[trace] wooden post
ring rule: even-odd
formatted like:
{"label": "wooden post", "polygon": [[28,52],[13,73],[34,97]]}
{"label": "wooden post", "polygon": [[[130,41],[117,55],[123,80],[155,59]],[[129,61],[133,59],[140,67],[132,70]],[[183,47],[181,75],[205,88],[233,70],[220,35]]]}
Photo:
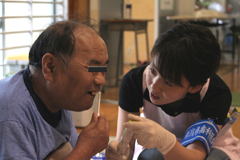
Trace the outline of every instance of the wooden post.
{"label": "wooden post", "polygon": [[89,0],[69,0],[68,3],[68,16],[69,20],[76,18],[76,16],[80,15],[80,16],[85,18],[89,18],[89,10],[90,6],[89,4]]}

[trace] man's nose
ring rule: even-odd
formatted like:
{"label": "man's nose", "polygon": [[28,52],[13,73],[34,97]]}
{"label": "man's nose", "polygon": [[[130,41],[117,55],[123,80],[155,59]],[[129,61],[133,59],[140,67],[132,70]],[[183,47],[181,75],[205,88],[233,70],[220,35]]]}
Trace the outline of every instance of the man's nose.
{"label": "man's nose", "polygon": [[100,85],[104,85],[106,83],[105,76],[105,72],[98,72],[95,76],[94,83]]}

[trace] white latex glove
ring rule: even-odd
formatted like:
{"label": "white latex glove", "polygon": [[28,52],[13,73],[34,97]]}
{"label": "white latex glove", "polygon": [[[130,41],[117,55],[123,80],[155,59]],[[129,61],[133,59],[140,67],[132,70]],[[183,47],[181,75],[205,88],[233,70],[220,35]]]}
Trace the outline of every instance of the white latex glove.
{"label": "white latex glove", "polygon": [[127,160],[129,156],[130,152],[130,147],[128,144],[128,148],[127,146],[126,150],[123,155],[119,154],[121,153],[117,151],[117,148],[119,141],[117,140],[113,141],[111,141],[108,146],[106,150],[106,155],[105,153],[106,160]]}
{"label": "white latex glove", "polygon": [[158,147],[156,148],[164,155],[165,155],[172,149],[176,142],[176,138],[175,135],[170,132],[157,123],[149,119],[148,119],[131,114],[129,114],[128,117],[130,120],[134,120],[138,122],[127,122],[123,123],[123,126],[130,129],[133,129],[133,136],[136,140],[137,139],[138,144],[142,145],[143,147],[149,149]]}

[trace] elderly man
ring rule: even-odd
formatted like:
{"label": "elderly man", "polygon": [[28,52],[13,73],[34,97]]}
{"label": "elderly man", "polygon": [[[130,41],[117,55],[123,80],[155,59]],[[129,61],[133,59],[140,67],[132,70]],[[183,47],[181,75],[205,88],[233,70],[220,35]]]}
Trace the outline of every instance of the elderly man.
{"label": "elderly man", "polygon": [[109,124],[102,113],[99,117],[94,112],[92,119],[89,125],[85,127],[79,137],[74,126],[70,110],[75,111],[83,111],[89,109],[92,105],[96,93],[100,90],[100,86],[105,84],[105,72],[88,72],[88,66],[106,66],[108,61],[107,47],[96,31],[87,25],[76,21],[62,21],[52,25],[42,32],[31,48],[29,55],[29,66],[24,70],[19,71],[11,77],[0,80],[0,136],[1,140],[0,145],[0,159],[54,159],[75,159],[88,160],[97,153],[106,148],[109,140]]}

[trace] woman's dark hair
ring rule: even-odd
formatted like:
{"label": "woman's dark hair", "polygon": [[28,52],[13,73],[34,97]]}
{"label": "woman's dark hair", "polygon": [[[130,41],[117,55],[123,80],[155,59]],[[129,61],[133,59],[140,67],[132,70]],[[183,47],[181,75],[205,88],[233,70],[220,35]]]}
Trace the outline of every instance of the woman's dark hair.
{"label": "woman's dark hair", "polygon": [[67,65],[67,60],[73,53],[75,45],[75,38],[74,31],[81,26],[87,26],[93,28],[87,23],[83,23],[78,21],[72,20],[68,20],[70,21],[63,21],[53,24],[43,31],[39,36],[32,46],[29,53],[29,65],[35,66],[37,68],[42,68],[42,58],[46,53],[50,53],[57,57],[59,57],[62,61],[65,66]]}
{"label": "woman's dark hair", "polygon": [[218,68],[220,64],[221,52],[220,47],[216,38],[208,28],[201,26],[195,25],[188,23],[180,23],[175,25],[171,28],[158,37],[151,52],[151,55],[153,59],[153,62],[162,77],[177,85],[182,86],[181,81],[182,75],[190,82],[190,86],[194,86],[206,83],[207,79],[217,72]]}

